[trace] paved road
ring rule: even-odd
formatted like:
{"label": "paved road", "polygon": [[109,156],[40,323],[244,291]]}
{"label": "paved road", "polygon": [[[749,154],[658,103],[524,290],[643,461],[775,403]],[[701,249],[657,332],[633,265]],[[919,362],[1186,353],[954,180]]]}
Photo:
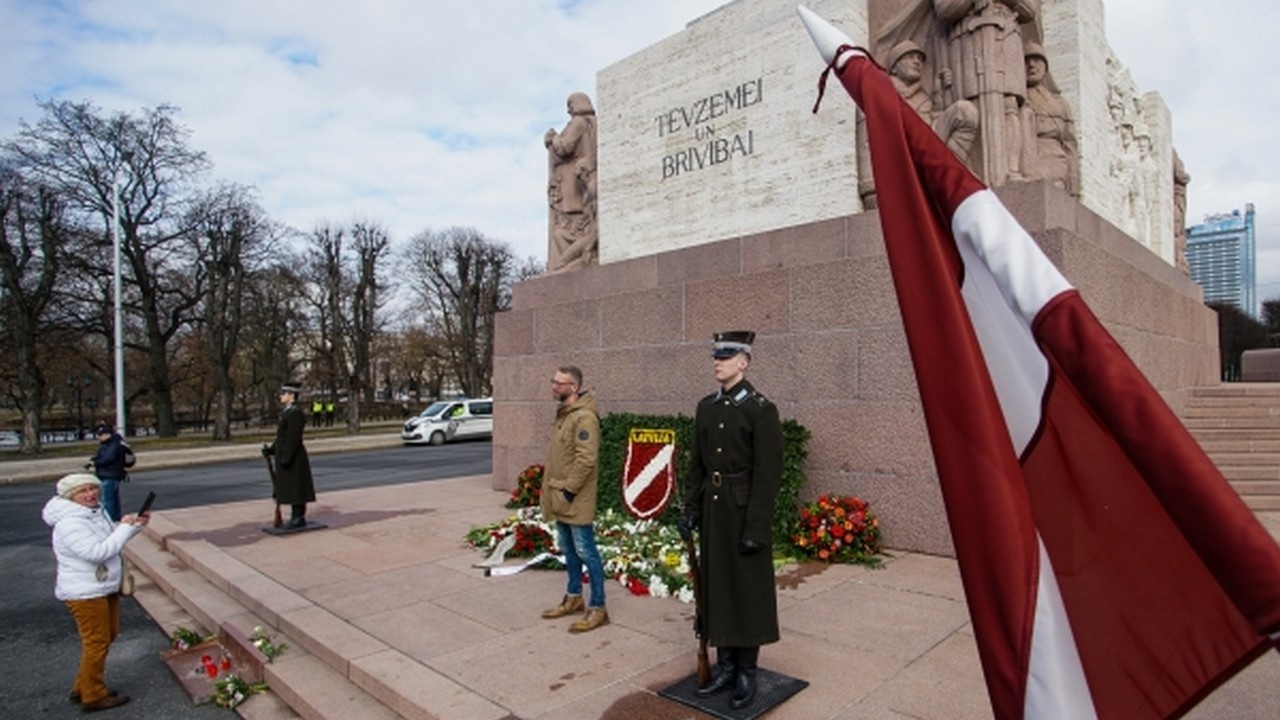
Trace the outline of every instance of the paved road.
{"label": "paved road", "polygon": [[[53,598],[55,568],[49,543],[49,528],[40,520],[40,510],[53,492],[49,483],[0,486],[0,570],[0,663],[0,718],[67,718],[84,716],[65,700],[78,665],[79,643],[74,624],[64,606]],[[106,675],[111,686],[133,697],[132,703],[102,715],[119,720],[134,718],[174,720],[235,717],[213,706],[195,707],[159,659],[159,652],[168,647],[168,639],[135,602],[127,598],[122,605],[122,630],[109,655]],[[312,462],[318,492],[430,480],[491,472],[491,443],[482,441],[439,446],[387,447],[374,450],[314,456]],[[156,510],[269,497],[269,482],[261,459],[138,472],[122,489],[125,512],[132,512],[148,490],[157,491]]]}

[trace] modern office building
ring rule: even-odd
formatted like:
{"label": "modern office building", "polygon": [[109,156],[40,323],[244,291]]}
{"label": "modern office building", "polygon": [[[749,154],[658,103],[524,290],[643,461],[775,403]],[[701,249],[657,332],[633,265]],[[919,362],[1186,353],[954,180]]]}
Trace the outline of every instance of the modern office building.
{"label": "modern office building", "polygon": [[1206,217],[1204,223],[1188,228],[1186,253],[1192,279],[1203,288],[1205,302],[1231,304],[1252,317],[1258,318],[1260,314],[1256,292],[1256,258],[1254,204],[1246,203],[1243,213],[1239,210]]}

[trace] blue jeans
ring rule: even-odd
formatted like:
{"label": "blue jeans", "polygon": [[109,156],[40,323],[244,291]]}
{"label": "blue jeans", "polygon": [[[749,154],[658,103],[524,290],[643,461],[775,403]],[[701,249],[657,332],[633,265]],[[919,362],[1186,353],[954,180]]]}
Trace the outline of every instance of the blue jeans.
{"label": "blue jeans", "polygon": [[594,540],[594,528],[592,524],[582,525],[572,525],[557,521],[558,545],[564,554],[568,578],[566,593],[570,595],[580,595],[582,591],[582,571],[585,562],[590,584],[590,597],[589,608],[601,608],[605,606],[604,574],[602,561]]}
{"label": "blue jeans", "polygon": [[121,506],[119,490],[119,480],[115,479],[100,478],[101,482],[101,493],[100,491],[101,503],[105,512],[112,521],[119,522],[121,515]]}

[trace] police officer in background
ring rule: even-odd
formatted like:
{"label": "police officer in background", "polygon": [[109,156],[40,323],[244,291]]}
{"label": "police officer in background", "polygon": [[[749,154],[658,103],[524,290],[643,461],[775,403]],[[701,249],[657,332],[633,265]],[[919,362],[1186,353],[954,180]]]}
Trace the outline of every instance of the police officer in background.
{"label": "police officer in background", "polygon": [[697,406],[693,446],[684,489],[684,508],[679,521],[682,532],[699,531],[702,609],[700,634],[717,649],[717,664],[710,682],[695,693],[704,698],[732,688],[730,706],[736,710],[752,705],[757,691],[757,665],[760,646],[780,640],[772,554],[772,523],[782,475],[783,435],[776,406],[757,391],[744,377],[750,363],[754,333],[747,330],[715,333],[712,353],[715,377],[721,390],[702,399]]}

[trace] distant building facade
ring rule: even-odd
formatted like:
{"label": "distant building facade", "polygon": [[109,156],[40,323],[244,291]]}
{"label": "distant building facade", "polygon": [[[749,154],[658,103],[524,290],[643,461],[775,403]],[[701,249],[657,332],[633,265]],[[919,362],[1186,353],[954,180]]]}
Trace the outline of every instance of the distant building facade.
{"label": "distant building facade", "polygon": [[1192,279],[1203,288],[1205,303],[1231,304],[1250,316],[1257,318],[1259,314],[1256,286],[1255,210],[1253,203],[1246,203],[1243,213],[1239,210],[1206,217],[1205,222],[1187,229],[1187,257]]}

